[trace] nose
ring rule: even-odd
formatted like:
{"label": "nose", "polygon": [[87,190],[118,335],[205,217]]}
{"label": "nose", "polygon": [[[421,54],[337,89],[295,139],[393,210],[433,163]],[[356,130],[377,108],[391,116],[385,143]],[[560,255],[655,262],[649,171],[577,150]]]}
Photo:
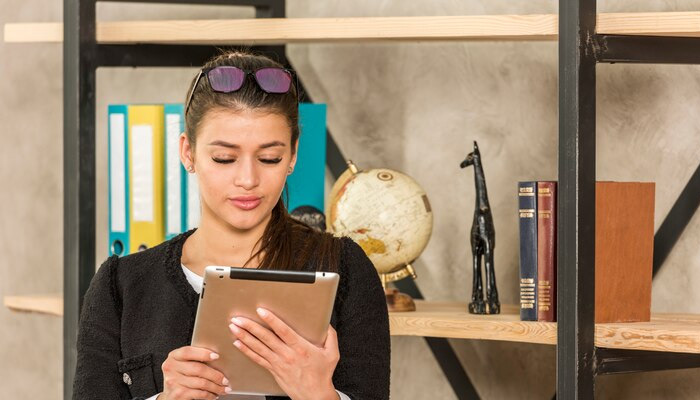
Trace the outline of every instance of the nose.
{"label": "nose", "polygon": [[239,167],[236,172],[234,179],[234,184],[246,190],[251,190],[259,185],[259,175],[255,163],[253,159],[241,158],[243,159],[239,159],[238,165]]}

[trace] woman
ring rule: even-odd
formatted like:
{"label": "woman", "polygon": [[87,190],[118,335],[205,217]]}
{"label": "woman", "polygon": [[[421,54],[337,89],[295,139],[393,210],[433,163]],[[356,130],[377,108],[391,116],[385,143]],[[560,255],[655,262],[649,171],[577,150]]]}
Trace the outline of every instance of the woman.
{"label": "woman", "polygon": [[74,399],[146,399],[151,400],[214,399],[227,393],[236,376],[225,376],[205,363],[219,356],[206,349],[189,346],[205,267],[209,265],[242,266],[248,268],[336,271],[341,275],[327,340],[322,348],[308,343],[273,314],[262,309],[261,317],[273,331],[244,318],[228,322],[233,346],[271,372],[282,389],[293,399],[385,399],[389,397],[390,346],[387,309],[378,275],[360,247],[351,240],[317,232],[289,217],[281,198],[287,176],[294,170],[299,135],[297,90],[291,72],[269,58],[244,52],[228,52],[209,61],[191,84],[185,110],[186,131],[180,138],[180,159],[189,173],[197,173],[202,205],[201,226],[145,251],[120,258],[113,256],[106,260],[96,273],[85,296],[80,320]]}

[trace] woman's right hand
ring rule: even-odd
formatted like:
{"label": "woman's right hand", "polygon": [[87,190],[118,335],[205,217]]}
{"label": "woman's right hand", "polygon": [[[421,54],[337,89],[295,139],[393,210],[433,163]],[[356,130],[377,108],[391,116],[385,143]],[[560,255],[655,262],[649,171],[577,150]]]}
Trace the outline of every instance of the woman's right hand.
{"label": "woman's right hand", "polygon": [[158,396],[157,400],[185,400],[200,399],[213,400],[224,394],[228,393],[228,380],[221,372],[209,366],[205,362],[217,359],[219,355],[205,348],[189,346],[184,346],[170,352],[162,367],[164,379],[164,388],[162,393]]}

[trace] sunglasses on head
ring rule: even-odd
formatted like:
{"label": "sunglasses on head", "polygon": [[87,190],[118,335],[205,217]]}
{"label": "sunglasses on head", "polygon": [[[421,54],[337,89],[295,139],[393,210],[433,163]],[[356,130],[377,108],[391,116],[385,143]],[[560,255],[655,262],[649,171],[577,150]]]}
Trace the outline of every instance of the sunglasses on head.
{"label": "sunglasses on head", "polygon": [[185,111],[186,115],[195,91],[202,76],[205,74],[213,91],[223,93],[230,93],[239,90],[245,82],[248,75],[252,75],[260,88],[266,93],[283,94],[289,92],[292,86],[292,77],[296,75],[293,70],[275,67],[265,67],[254,70],[255,71],[246,70],[233,66],[217,66],[200,70],[192,90],[187,100]]}

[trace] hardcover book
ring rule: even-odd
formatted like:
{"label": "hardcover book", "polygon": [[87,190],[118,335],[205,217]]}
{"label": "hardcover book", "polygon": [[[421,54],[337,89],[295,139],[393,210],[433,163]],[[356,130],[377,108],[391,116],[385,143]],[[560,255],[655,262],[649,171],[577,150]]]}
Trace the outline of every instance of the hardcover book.
{"label": "hardcover book", "polygon": [[518,187],[519,217],[520,241],[520,319],[524,321],[537,321],[537,300],[536,296],[537,284],[537,220],[536,216],[537,204],[537,182],[531,181],[527,182],[519,182]]}
{"label": "hardcover book", "polygon": [[556,221],[557,210],[556,206],[557,184],[551,180],[537,183],[537,277],[538,281],[537,288],[537,299],[538,321],[556,322],[556,270],[557,266],[556,247],[557,226]]}

